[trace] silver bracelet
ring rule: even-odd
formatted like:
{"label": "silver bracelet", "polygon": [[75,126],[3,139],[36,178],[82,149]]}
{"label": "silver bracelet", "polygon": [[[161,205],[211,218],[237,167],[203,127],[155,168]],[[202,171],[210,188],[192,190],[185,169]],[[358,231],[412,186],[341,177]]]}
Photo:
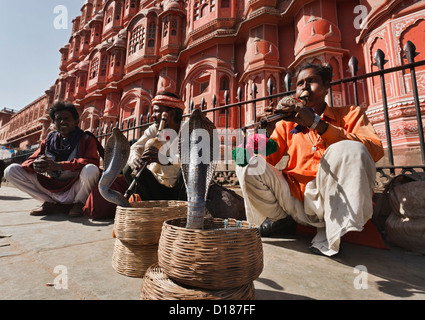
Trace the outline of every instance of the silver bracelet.
{"label": "silver bracelet", "polygon": [[321,117],[319,115],[315,114],[315,118],[312,124],[309,128],[309,129],[314,130],[315,130],[321,119]]}

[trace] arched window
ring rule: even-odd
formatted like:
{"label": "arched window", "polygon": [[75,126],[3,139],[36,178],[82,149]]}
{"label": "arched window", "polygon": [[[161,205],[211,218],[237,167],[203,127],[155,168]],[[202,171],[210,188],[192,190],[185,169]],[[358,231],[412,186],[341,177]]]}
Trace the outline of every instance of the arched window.
{"label": "arched window", "polygon": [[177,34],[177,29],[178,25],[177,18],[176,20],[175,18],[171,20],[171,22],[170,31],[172,36],[176,36]]}
{"label": "arched window", "polygon": [[102,60],[100,70],[100,76],[106,76],[107,70],[108,61],[108,57],[106,54],[102,56]]}
{"label": "arched window", "polygon": [[[223,76],[220,80],[220,95],[224,94],[225,91],[230,90],[229,79],[227,76]],[[221,109],[219,112],[220,115],[224,115],[225,113],[225,109]]]}
{"label": "arched window", "polygon": [[122,3],[118,3],[115,11],[115,20],[120,20],[121,18],[122,7]]}
{"label": "arched window", "polygon": [[156,28],[156,24],[155,22],[151,22],[149,25],[148,38],[148,47],[153,47],[155,46]]}
{"label": "arched window", "polygon": [[200,17],[204,17],[208,12],[208,7],[207,5],[203,5],[201,9],[200,16]]}
{"label": "arched window", "polygon": [[131,34],[130,40],[129,43],[129,55],[132,55],[144,46],[145,30],[143,26],[139,26],[135,28]]}
{"label": "arched window", "polygon": [[71,81],[70,84],[69,91],[72,95],[74,93],[75,89],[75,81]]}
{"label": "arched window", "polygon": [[106,14],[105,25],[105,26],[109,24],[112,21],[113,9],[112,7],[108,9]]}
{"label": "arched window", "polygon": [[221,77],[220,86],[220,90],[229,90],[229,81],[227,77],[226,76],[222,78]]}
{"label": "arched window", "polygon": [[168,26],[169,22],[168,21],[168,17],[166,18],[164,18],[163,25],[163,37],[165,38],[167,36],[168,32]]}
{"label": "arched window", "polygon": [[215,0],[195,0],[194,5],[194,9],[193,7],[194,16],[193,18],[195,21],[205,16],[210,12],[214,12],[215,10]]}
{"label": "arched window", "polygon": [[97,76],[99,68],[99,58],[95,58],[92,62],[92,64],[90,70],[90,80],[94,79]]}

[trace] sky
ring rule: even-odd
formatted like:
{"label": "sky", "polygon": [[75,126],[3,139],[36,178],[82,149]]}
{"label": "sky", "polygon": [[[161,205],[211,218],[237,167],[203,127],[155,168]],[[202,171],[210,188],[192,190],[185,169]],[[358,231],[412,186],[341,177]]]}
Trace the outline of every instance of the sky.
{"label": "sky", "polygon": [[81,8],[85,1],[81,0],[0,0],[0,111],[5,107],[16,110],[20,110],[44,94],[55,82],[59,75],[59,67],[61,56],[59,51],[70,39],[72,27],[72,20],[81,14]]}

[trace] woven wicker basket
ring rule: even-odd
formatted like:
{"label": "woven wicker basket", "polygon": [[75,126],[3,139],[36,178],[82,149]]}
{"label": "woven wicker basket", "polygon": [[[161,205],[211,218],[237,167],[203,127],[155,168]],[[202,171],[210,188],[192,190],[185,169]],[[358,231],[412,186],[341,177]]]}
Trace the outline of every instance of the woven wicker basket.
{"label": "woven wicker basket", "polygon": [[113,255],[112,260],[112,266],[114,270],[121,274],[129,277],[142,278],[149,267],[154,264],[158,262],[158,245],[136,245],[126,244],[122,243],[119,239],[116,239],[115,242]]}
{"label": "woven wicker basket", "polygon": [[252,281],[251,282],[240,287],[230,289],[218,290],[206,290],[190,287],[185,287],[172,281],[161,269],[156,263],[148,269],[144,277],[140,296],[141,300],[255,300],[255,289]]}
{"label": "woven wicker basket", "polygon": [[170,201],[162,200],[160,201],[149,201],[133,202],[131,208],[117,206],[114,226],[114,230],[116,238],[127,244],[135,244],[140,245],[144,244],[149,245],[158,244],[160,236],[162,225],[165,220],[180,217],[182,217],[187,214],[187,202],[183,201]]}
{"label": "woven wicker basket", "polygon": [[234,288],[243,286],[257,279],[263,268],[263,254],[261,238],[258,229],[246,222],[242,222],[231,219],[205,219],[203,230],[185,228],[186,222],[185,218],[166,220],[163,225],[161,236],[159,243],[158,258],[159,265],[168,276],[175,281],[193,287],[202,288],[210,290]]}

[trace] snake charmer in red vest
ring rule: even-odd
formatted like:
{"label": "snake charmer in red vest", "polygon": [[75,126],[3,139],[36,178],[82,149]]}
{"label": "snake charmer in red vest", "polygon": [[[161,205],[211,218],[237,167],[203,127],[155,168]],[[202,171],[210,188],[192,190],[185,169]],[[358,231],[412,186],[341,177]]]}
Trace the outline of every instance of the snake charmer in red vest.
{"label": "snake charmer in red vest", "polygon": [[74,105],[66,102],[56,102],[50,110],[49,114],[57,130],[51,132],[38,148],[22,165],[12,164],[5,170],[5,178],[19,189],[27,193],[35,199],[42,201],[41,207],[31,211],[30,215],[44,215],[61,212],[68,212],[70,217],[83,216],[83,208],[91,191],[98,181],[99,177],[99,157],[96,137],[78,128],[79,120],[79,115]]}

